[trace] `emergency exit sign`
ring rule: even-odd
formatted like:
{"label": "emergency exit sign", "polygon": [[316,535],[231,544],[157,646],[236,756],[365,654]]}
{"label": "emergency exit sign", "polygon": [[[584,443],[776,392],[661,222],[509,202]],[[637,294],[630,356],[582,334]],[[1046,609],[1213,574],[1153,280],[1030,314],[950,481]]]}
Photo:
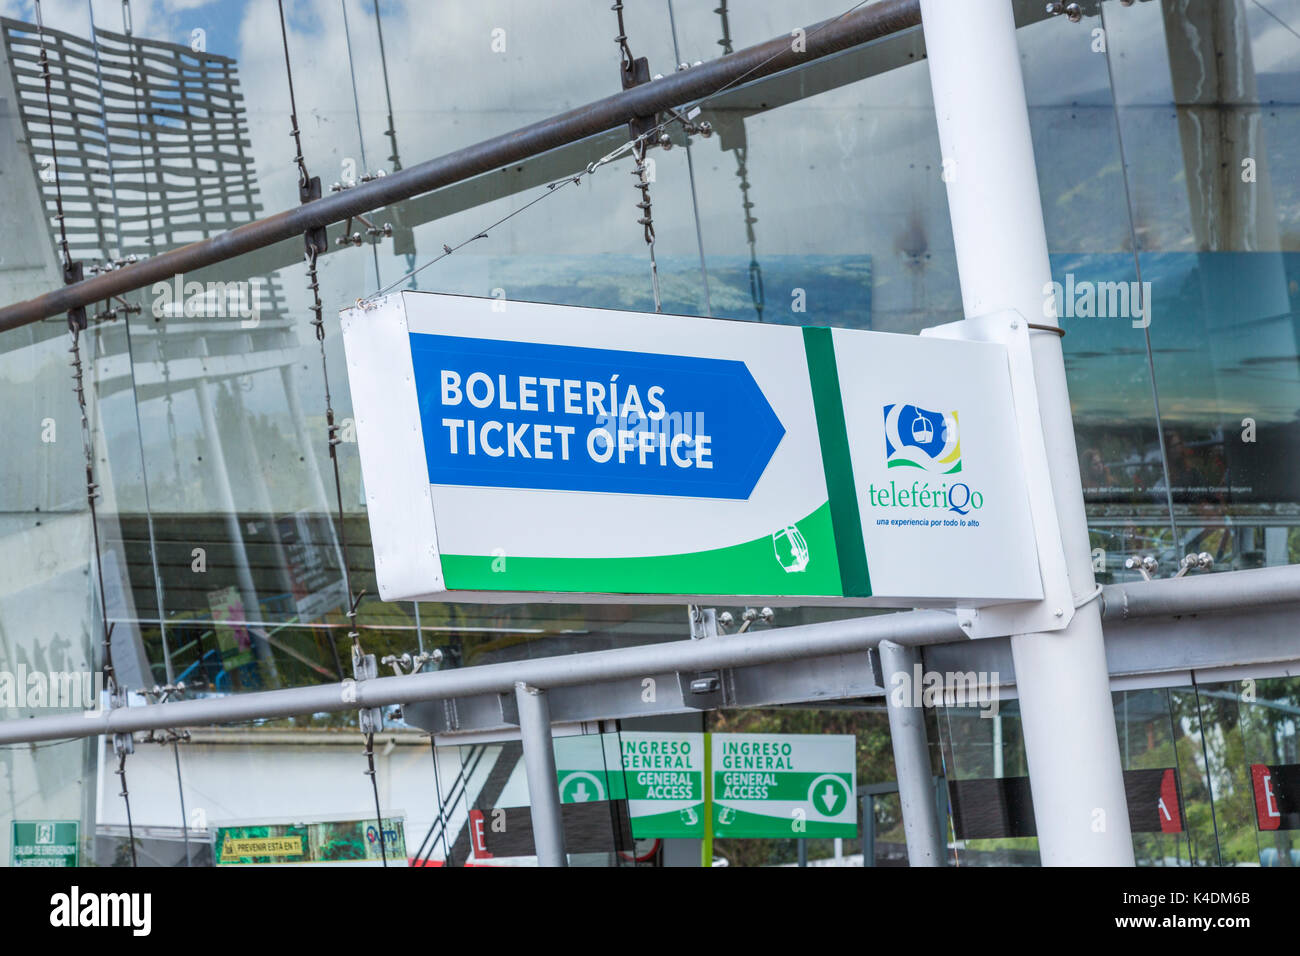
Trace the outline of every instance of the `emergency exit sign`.
{"label": "emergency exit sign", "polygon": [[1007,349],[999,343],[626,312],[402,291],[343,312],[342,325],[380,596],[386,600],[639,602],[668,603],[741,597],[788,605],[965,606],[1039,600],[1043,592],[1020,452]]}
{"label": "emergency exit sign", "polygon": [[10,865],[16,867],[74,867],[78,865],[79,843],[79,821],[54,820],[20,821],[14,820],[11,825],[11,842]]}

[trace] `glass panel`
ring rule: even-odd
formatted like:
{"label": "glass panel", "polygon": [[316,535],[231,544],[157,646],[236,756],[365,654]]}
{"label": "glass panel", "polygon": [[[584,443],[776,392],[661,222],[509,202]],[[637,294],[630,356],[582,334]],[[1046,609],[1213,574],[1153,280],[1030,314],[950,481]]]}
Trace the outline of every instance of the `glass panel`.
{"label": "glass panel", "polygon": [[1295,726],[1296,706],[1296,678],[1279,677],[1200,685],[1195,690],[1206,732],[1203,744],[1205,762],[1209,767],[1221,865],[1297,866],[1294,831],[1296,827],[1294,769],[1297,762]]}
{"label": "glass panel", "polygon": [[1300,841],[1295,833],[1300,827],[1300,752],[1297,747],[1297,719],[1300,715],[1300,677],[1278,677],[1225,685],[1234,689],[1240,706],[1245,759],[1248,764],[1259,844],[1259,861],[1262,866],[1300,866]]}
{"label": "glass panel", "polygon": [[1152,312],[1149,330],[1168,462],[1167,488],[1177,512],[1178,539],[1164,563],[1171,568],[1187,553],[1210,555],[1217,570],[1290,563],[1297,498],[1293,476],[1300,453],[1294,422],[1300,405],[1297,352],[1296,160],[1290,145],[1300,129],[1300,60],[1293,28],[1300,3],[1229,3],[1182,7],[1153,4],[1103,7],[1143,281],[1149,283]]}

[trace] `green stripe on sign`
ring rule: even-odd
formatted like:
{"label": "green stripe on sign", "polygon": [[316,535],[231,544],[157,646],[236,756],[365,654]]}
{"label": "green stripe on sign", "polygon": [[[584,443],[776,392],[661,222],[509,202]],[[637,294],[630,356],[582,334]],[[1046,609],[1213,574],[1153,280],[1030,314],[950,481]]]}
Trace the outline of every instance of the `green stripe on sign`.
{"label": "green stripe on sign", "polygon": [[843,597],[869,597],[871,590],[856,489],[851,461],[831,329],[804,327],[803,334],[829,500],[833,531],[836,544]]}
{"label": "green stripe on sign", "polygon": [[[837,562],[837,533],[833,530],[829,503],[825,503],[796,522],[750,541],[718,549],[679,554],[613,558],[577,558],[443,554],[441,558],[448,589],[457,590],[680,594],[804,596],[839,596],[841,575]],[[789,530],[796,529],[807,547],[803,567],[791,562]]]}
{"label": "green stripe on sign", "polygon": [[[789,815],[765,815],[714,804],[714,829],[717,838],[855,838],[858,830],[856,822],[841,823],[799,818]],[[640,837],[633,820],[634,836]]]}

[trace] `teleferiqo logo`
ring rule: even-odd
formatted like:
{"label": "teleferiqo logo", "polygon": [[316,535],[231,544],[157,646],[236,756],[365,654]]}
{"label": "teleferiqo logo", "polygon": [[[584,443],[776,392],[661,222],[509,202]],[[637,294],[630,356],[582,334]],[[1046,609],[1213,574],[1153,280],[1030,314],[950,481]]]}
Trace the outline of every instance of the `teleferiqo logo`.
{"label": "teleferiqo logo", "polygon": [[[883,405],[886,463],[888,468],[911,468],[942,475],[952,475],[962,471],[961,451],[957,410],[946,413],[925,409],[916,404],[895,403]],[[941,483],[932,488],[929,481],[917,480],[901,487],[893,480],[886,486],[869,485],[869,499],[873,506],[945,510],[963,516],[983,507],[983,493],[971,489],[965,482]],[[893,519],[897,524],[939,524],[941,519],[909,519]],[[970,520],[960,524],[977,526],[977,522]]]}
{"label": "teleferiqo logo", "polygon": [[883,407],[885,430],[887,466],[891,468],[910,467],[943,474],[954,474],[962,470],[957,412],[946,413],[927,410],[913,404],[888,404]]}

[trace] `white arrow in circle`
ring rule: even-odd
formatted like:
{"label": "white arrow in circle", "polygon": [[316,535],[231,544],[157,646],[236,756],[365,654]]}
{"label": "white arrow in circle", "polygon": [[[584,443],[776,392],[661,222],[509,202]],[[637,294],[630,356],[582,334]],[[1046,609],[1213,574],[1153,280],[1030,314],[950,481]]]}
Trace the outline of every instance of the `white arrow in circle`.
{"label": "white arrow in circle", "polygon": [[605,794],[605,788],[600,780],[590,772],[584,771],[574,771],[560,778],[559,784],[562,800],[566,802],[579,802],[598,801],[606,799]]}
{"label": "white arrow in circle", "polygon": [[838,800],[838,794],[834,785],[828,782],[823,793],[823,802],[826,808],[828,814],[833,813],[835,805]]}

